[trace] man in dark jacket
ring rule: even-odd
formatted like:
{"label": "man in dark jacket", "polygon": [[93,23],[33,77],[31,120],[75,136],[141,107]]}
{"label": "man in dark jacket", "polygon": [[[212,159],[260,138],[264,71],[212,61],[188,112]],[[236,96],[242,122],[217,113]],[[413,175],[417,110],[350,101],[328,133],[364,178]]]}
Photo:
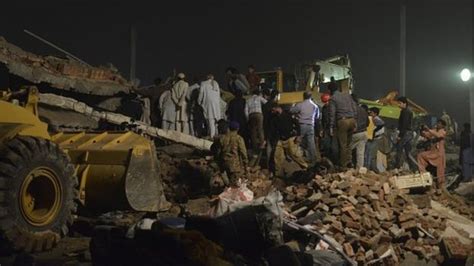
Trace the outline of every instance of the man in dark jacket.
{"label": "man in dark jacket", "polygon": [[336,135],[339,142],[340,160],[340,166],[344,168],[350,166],[350,155],[351,151],[350,146],[352,140],[352,136],[357,126],[356,116],[357,118],[357,106],[349,93],[340,90],[335,92],[331,98],[329,106],[330,122],[330,135]]}
{"label": "man in dark jacket", "polygon": [[320,144],[320,149],[323,156],[329,158],[334,164],[338,164],[338,145],[336,136],[331,136],[330,133],[329,113],[329,109],[330,93],[325,93],[321,95],[321,101],[323,105],[321,109],[320,134],[321,139]]}
{"label": "man in dark jacket", "polygon": [[227,114],[229,121],[234,121],[239,123],[240,127],[239,131],[239,135],[243,137],[245,141],[246,139],[248,144],[249,137],[248,132],[247,121],[244,110],[245,110],[245,106],[246,102],[244,98],[243,99],[243,94],[241,90],[236,90],[235,93],[235,98],[232,99],[229,103],[227,109]]}
{"label": "man in dark jacket", "polygon": [[274,171],[274,163],[273,158],[274,152],[277,142],[276,138],[274,137],[274,133],[271,125],[273,116],[274,116],[273,109],[277,104],[276,102],[279,94],[278,90],[274,90],[270,91],[269,89],[264,89],[263,91],[264,97],[269,101],[262,106],[262,110],[264,118],[264,137],[266,142],[266,146],[267,166],[270,171]]}
{"label": "man in dark jacket", "polygon": [[400,168],[402,165],[402,157],[405,153],[407,163],[412,171],[417,170],[416,161],[411,154],[413,136],[412,123],[413,117],[413,113],[408,106],[408,99],[405,97],[399,97],[398,99],[401,110],[399,118],[398,125],[399,134],[397,140],[397,150],[395,166],[396,168]]}
{"label": "man in dark jacket", "polygon": [[295,138],[295,127],[294,122],[290,114],[284,112],[280,106],[274,104],[272,109],[274,114],[272,118],[272,138],[275,137],[277,142],[275,149],[274,155],[275,169],[275,175],[280,177],[284,176],[283,164],[286,159],[290,159],[297,163],[302,169],[306,169],[308,165],[302,155],[298,153],[298,145]]}
{"label": "man in dark jacket", "polygon": [[[357,118],[357,126],[356,130],[352,136],[352,140],[350,146],[351,151],[350,155],[352,155],[352,150],[356,149],[356,167],[359,168],[363,167],[364,165],[365,152],[367,140],[367,135],[366,133],[369,121],[367,111],[362,107],[358,105]],[[354,95],[352,95],[356,103],[358,103],[358,98]]]}

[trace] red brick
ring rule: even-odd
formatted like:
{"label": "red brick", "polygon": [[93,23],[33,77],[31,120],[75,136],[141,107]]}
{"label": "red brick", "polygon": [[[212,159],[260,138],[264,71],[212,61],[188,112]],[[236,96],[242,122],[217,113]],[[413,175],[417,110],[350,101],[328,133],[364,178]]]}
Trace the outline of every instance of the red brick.
{"label": "red brick", "polygon": [[391,193],[391,191],[390,187],[388,183],[384,183],[383,186],[384,193],[386,194],[386,195]]}
{"label": "red brick", "polygon": [[416,228],[417,226],[417,224],[415,220],[411,220],[400,224],[401,228],[402,228],[406,230],[409,229]]}
{"label": "red brick", "polygon": [[344,243],[343,245],[345,253],[350,257],[354,257],[355,255],[355,253],[354,253],[352,245],[349,243]]}
{"label": "red brick", "polygon": [[400,216],[399,214],[398,221],[402,223],[406,221],[415,219],[416,217],[416,215],[412,213],[402,213]]}

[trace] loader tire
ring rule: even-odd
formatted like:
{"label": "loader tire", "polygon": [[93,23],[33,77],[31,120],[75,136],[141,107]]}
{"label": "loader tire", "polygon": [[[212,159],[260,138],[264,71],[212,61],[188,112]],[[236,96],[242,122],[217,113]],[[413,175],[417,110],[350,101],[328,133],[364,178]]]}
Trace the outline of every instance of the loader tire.
{"label": "loader tire", "polygon": [[48,250],[55,246],[61,238],[68,233],[68,228],[73,222],[73,215],[76,211],[78,194],[77,187],[78,185],[73,166],[70,162],[69,158],[55,143],[41,138],[17,136],[3,144],[0,149],[0,251],[7,253],[14,251],[36,252]]}

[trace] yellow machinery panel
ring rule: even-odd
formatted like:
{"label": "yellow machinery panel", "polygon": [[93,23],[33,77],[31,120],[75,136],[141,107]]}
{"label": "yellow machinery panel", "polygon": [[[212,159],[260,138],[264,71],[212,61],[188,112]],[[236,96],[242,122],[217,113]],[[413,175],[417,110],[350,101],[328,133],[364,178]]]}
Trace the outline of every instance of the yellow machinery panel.
{"label": "yellow machinery panel", "polygon": [[48,126],[37,118],[37,112],[36,105],[38,101],[38,92],[36,88],[32,88],[27,95],[27,103],[25,107],[7,102],[11,95],[5,92],[1,92],[0,99],[0,143],[17,135],[41,137],[48,140],[50,137],[47,130]]}
{"label": "yellow machinery panel", "polygon": [[158,162],[153,142],[133,132],[110,132],[90,133],[86,132],[66,133],[62,132],[52,136],[52,140],[60,146],[69,156],[75,166],[80,185],[79,192],[79,198],[86,208],[99,211],[123,209],[133,209],[139,211],[146,211],[155,212],[160,210],[160,206],[166,202],[159,176]]}

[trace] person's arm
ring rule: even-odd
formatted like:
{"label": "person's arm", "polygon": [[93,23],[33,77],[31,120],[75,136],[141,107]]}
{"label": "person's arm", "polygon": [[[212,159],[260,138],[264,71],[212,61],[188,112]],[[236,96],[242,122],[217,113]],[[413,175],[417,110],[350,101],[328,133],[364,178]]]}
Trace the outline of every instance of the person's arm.
{"label": "person's arm", "polygon": [[159,106],[160,110],[163,110],[164,99],[167,92],[165,92],[160,96],[159,101]]}
{"label": "person's arm", "polygon": [[264,97],[260,96],[260,100],[262,105],[263,105],[267,103],[267,101]]}
{"label": "person's arm", "polygon": [[206,92],[207,94],[207,88],[204,86],[201,85],[203,84],[202,82],[199,90],[198,101],[198,103],[201,107],[203,104],[204,99]]}
{"label": "person's arm", "polygon": [[249,114],[249,110],[248,103],[249,105],[248,99],[245,103],[245,105],[244,112],[247,120],[248,120]]}
{"label": "person's arm", "polygon": [[143,88],[137,88],[133,90],[136,92],[136,93],[145,97],[153,97],[154,95],[153,91],[158,89],[155,87],[145,87]]}
{"label": "person's arm", "polygon": [[261,83],[261,79],[259,75],[255,74],[254,74],[257,81],[257,84],[260,84]]}
{"label": "person's arm", "polygon": [[446,131],[442,129],[438,131],[439,130],[433,129],[428,129],[428,132],[433,136],[437,138],[445,138],[446,136]]}
{"label": "person's arm", "polygon": [[250,88],[250,84],[245,76],[246,75],[241,74],[241,78],[243,83],[247,88],[248,89]]}
{"label": "person's arm", "polygon": [[180,103],[182,103],[186,101],[186,97],[188,93],[189,86],[190,85],[186,82],[182,84],[181,91],[182,92],[180,96]]}
{"label": "person's arm", "polygon": [[293,114],[297,114],[301,112],[301,103],[299,103],[291,107],[289,112]]}
{"label": "person's arm", "polygon": [[374,119],[374,123],[375,127],[373,133],[373,137],[375,137],[377,132],[383,128],[385,124],[384,121],[379,118],[375,118],[377,119]]}
{"label": "person's arm", "polygon": [[191,101],[192,95],[194,91],[195,90],[199,88],[199,86],[195,84],[194,84],[190,86],[189,85],[187,92],[186,99],[189,101]]}
{"label": "person's arm", "polygon": [[315,120],[320,120],[321,118],[321,114],[319,106],[318,107],[315,103],[315,108],[316,108],[315,112],[316,112],[315,116]]}
{"label": "person's arm", "polygon": [[401,139],[405,135],[406,129],[405,131],[406,125],[406,114],[403,108],[400,113],[398,127],[399,133],[398,137]]}
{"label": "person's arm", "polygon": [[272,117],[272,119],[270,121],[270,134],[269,134],[271,141],[277,143],[275,142],[279,140],[277,139],[280,139],[279,133],[277,125],[277,117]]}
{"label": "person's arm", "polygon": [[176,85],[177,84],[175,84],[172,89],[171,92],[171,98],[173,102],[177,105],[179,104],[179,101],[177,93],[178,89]]}
{"label": "person's arm", "polygon": [[329,108],[329,122],[330,130],[333,130],[335,128],[336,120],[336,106],[335,102],[332,100],[330,100],[328,108]]}
{"label": "person's arm", "polygon": [[245,168],[248,166],[248,161],[247,150],[245,144],[245,143],[242,137],[239,138],[239,144],[238,142],[239,147],[239,151],[241,155],[242,161],[243,164]]}
{"label": "person's arm", "polygon": [[357,129],[358,125],[358,119],[359,111],[358,113],[357,103],[353,100],[351,98],[351,105],[350,103],[352,111],[354,115],[355,123],[356,121],[355,125],[356,124],[354,129],[354,133]]}

